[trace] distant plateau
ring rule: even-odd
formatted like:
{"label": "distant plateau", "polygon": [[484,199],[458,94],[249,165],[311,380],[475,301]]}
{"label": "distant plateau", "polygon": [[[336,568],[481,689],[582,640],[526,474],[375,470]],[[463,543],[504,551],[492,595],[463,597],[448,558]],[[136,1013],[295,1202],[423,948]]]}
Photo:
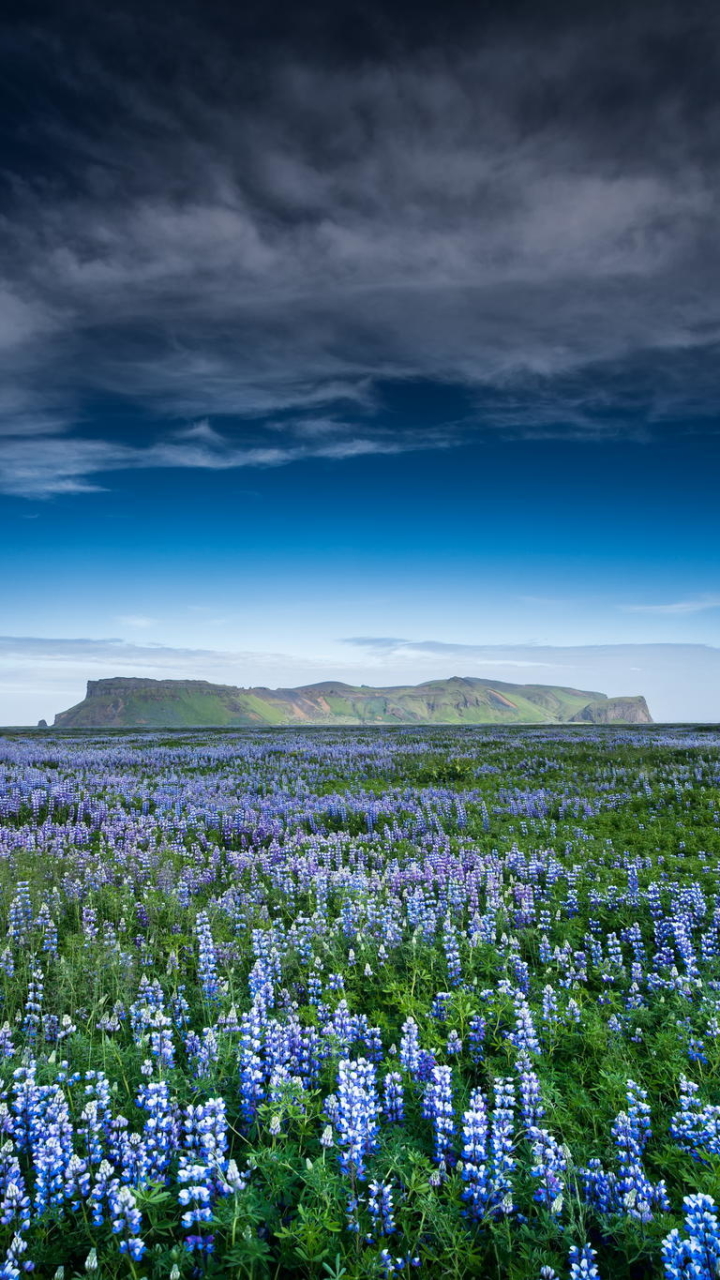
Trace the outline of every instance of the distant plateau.
{"label": "distant plateau", "polygon": [[341,726],[412,724],[462,725],[499,724],[649,724],[653,722],[644,696],[608,696],[603,693],[549,685],[508,683],[479,678],[458,677],[384,688],[327,681],[289,689],[243,688],[197,680],[163,680],[117,677],[88,682],[85,700],[55,716],[54,728],[167,728],[332,725]]}

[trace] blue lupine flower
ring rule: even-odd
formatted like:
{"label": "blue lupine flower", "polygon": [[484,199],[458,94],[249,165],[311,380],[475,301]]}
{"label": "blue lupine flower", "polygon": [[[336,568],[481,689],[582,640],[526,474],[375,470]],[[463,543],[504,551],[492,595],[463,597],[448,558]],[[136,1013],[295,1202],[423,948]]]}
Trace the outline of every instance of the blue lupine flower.
{"label": "blue lupine flower", "polygon": [[564,1150],[547,1130],[539,1128],[529,1130],[529,1138],[532,1146],[533,1162],[531,1173],[540,1182],[533,1198],[547,1206],[554,1215],[560,1214],[562,1206],[562,1197],[564,1189],[564,1174],[567,1169],[567,1157]]}
{"label": "blue lupine flower", "polygon": [[478,1218],[482,1216],[489,1202],[491,1193],[487,1162],[488,1156],[488,1121],[485,1101],[481,1088],[476,1088],[471,1092],[468,1109],[463,1113],[462,1132],[463,1136],[462,1153],[462,1178],[465,1184],[462,1196],[468,1205],[471,1216]]}
{"label": "blue lupine flower", "polygon": [[215,1001],[219,994],[219,983],[217,973],[217,958],[208,915],[204,910],[197,914],[195,925],[195,930],[198,942],[198,975],[205,998],[209,1001]]}
{"label": "blue lupine flower", "polygon": [[462,980],[462,971],[458,938],[457,933],[449,917],[447,917],[444,924],[443,933],[443,943],[450,982],[455,986],[459,986]]}
{"label": "blue lupine flower", "polygon": [[145,1253],[146,1247],[139,1234],[142,1221],[133,1190],[129,1186],[116,1184],[109,1189],[108,1197],[113,1233],[123,1235],[119,1247],[121,1252],[126,1253],[134,1261],[139,1261]]}
{"label": "blue lupine flower", "polygon": [[653,1218],[653,1207],[664,1209],[669,1207],[665,1185],[662,1181],[654,1186],[648,1179],[642,1163],[642,1153],[650,1135],[650,1109],[646,1101],[646,1092],[630,1079],[627,1083],[628,1111],[618,1114],[612,1129],[618,1153],[618,1171],[617,1193],[620,1205],[629,1216],[645,1222]]}
{"label": "blue lupine flower", "polygon": [[432,1079],[426,1090],[423,1109],[425,1116],[433,1122],[434,1134],[435,1159],[437,1163],[451,1164],[454,1159],[452,1148],[455,1128],[452,1095],[452,1069],[448,1066],[437,1066],[433,1068]]}
{"label": "blue lupine flower", "polygon": [[720,1154],[720,1106],[712,1104],[702,1105],[698,1097],[699,1086],[681,1076],[680,1085],[680,1105],[670,1122],[670,1134],[680,1146],[691,1153],[695,1159],[700,1160],[703,1152],[714,1155]]}
{"label": "blue lupine flower", "polygon": [[600,1275],[595,1262],[596,1252],[589,1244],[585,1244],[581,1247],[574,1246],[569,1250],[570,1272],[570,1280],[600,1280]]}
{"label": "blue lupine flower", "polygon": [[383,1182],[374,1181],[369,1184],[368,1191],[368,1210],[371,1216],[380,1222],[382,1234],[390,1236],[396,1229],[394,1214],[392,1186]]}
{"label": "blue lupine flower", "polygon": [[390,1072],[385,1075],[383,1085],[383,1114],[390,1123],[402,1123],[404,1118],[404,1103],[402,1077],[399,1072]]}
{"label": "blue lupine flower", "polygon": [[467,1038],[471,1056],[474,1062],[477,1063],[482,1059],[484,1051],[484,1041],[486,1029],[485,1019],[480,1015],[472,1015],[469,1021],[469,1028]]}
{"label": "blue lupine flower", "polygon": [[717,1215],[717,1206],[710,1196],[698,1194],[684,1198],[686,1238],[682,1237],[676,1228],[662,1241],[662,1252],[665,1280],[715,1280],[720,1270],[720,1226]]}
{"label": "blue lupine flower", "polygon": [[495,1103],[492,1115],[490,1135],[491,1161],[491,1180],[494,1203],[498,1211],[506,1214],[511,1212],[513,1207],[511,1175],[515,1168],[516,1161],[513,1155],[513,1141],[515,1094],[513,1082],[506,1078],[499,1078],[495,1083]]}
{"label": "blue lupine flower", "polygon": [[542,1099],[540,1081],[526,1052],[520,1052],[516,1064],[519,1075],[521,1113],[524,1126],[530,1131],[537,1127],[545,1113],[545,1109]]}
{"label": "blue lupine flower", "polygon": [[33,1264],[21,1260],[28,1247],[24,1238],[19,1234],[15,1234],[6,1252],[5,1259],[0,1265],[0,1280],[19,1280],[21,1273],[33,1270]]}
{"label": "blue lupine flower", "polygon": [[379,1108],[376,1087],[374,1065],[362,1057],[354,1061],[347,1059],[341,1060],[338,1067],[337,1111],[335,1121],[338,1145],[340,1149],[340,1162],[343,1172],[362,1180],[366,1177],[365,1159],[375,1150],[379,1125]]}
{"label": "blue lupine flower", "polygon": [[187,1034],[185,1041],[185,1048],[193,1075],[201,1080],[209,1075],[213,1064],[217,1062],[219,1054],[219,1047],[217,1037],[213,1029],[205,1027],[201,1037],[192,1031]]}
{"label": "blue lupine flower", "polygon": [[446,1045],[446,1052],[450,1057],[462,1053],[463,1043],[457,1031],[451,1030],[448,1037]]}
{"label": "blue lupine flower", "polygon": [[419,1041],[419,1031],[414,1019],[409,1018],[403,1023],[400,1045],[399,1059],[402,1066],[411,1076],[416,1076],[418,1071],[420,1046]]}

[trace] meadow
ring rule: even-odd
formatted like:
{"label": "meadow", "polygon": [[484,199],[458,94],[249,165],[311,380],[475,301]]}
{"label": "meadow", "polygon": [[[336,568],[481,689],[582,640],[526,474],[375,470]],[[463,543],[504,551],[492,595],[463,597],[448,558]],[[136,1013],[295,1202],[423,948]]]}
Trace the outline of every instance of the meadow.
{"label": "meadow", "polygon": [[487,1277],[499,1280],[716,1280],[720,1252],[720,733],[709,728],[528,728],[3,734],[0,741],[0,1278],[96,1276],[99,1280],[200,1278]]}

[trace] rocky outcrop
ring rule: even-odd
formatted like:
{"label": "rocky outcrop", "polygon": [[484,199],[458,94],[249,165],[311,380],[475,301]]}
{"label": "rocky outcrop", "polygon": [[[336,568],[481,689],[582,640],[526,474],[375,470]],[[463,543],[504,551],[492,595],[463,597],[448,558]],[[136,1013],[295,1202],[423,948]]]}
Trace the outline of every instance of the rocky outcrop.
{"label": "rocky outcrop", "polygon": [[614,697],[592,702],[572,717],[570,722],[577,723],[586,722],[596,724],[620,723],[625,724],[649,724],[653,722],[645,698],[639,694],[635,696]]}

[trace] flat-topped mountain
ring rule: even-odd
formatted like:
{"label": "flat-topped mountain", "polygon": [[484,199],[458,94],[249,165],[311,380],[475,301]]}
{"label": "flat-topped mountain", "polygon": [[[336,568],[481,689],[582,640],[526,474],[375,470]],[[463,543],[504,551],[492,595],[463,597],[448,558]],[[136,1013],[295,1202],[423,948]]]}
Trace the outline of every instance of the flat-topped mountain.
{"label": "flat-topped mountain", "polygon": [[85,700],[55,716],[54,726],[66,728],[93,728],[326,725],[546,723],[649,724],[653,721],[643,696],[608,697],[602,693],[558,686],[513,684],[486,679],[454,677],[415,685],[380,688],[327,681],[291,689],[243,688],[197,680],[161,680],[119,677],[88,682]]}

